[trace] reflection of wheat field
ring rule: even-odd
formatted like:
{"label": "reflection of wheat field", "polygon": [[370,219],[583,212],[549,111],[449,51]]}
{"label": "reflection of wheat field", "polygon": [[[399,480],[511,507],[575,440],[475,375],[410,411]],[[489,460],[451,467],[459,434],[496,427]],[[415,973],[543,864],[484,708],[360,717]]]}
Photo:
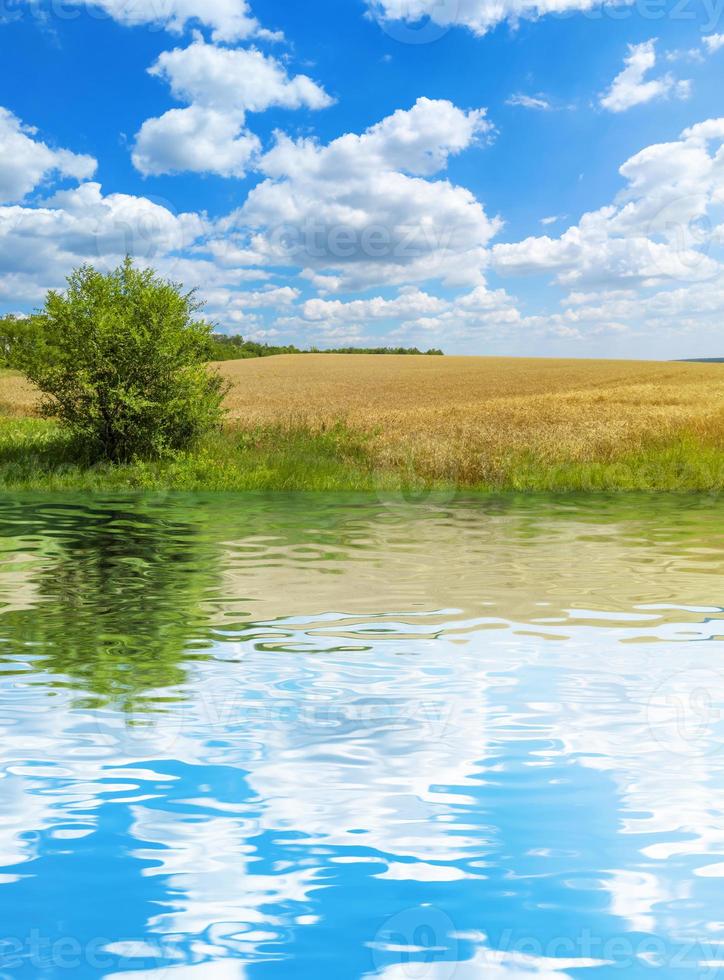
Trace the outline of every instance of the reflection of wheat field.
{"label": "reflection of wheat field", "polygon": [[[676,443],[682,437],[694,441],[694,448],[706,445],[724,449],[724,364],[486,358],[343,355],[288,355],[255,360],[226,362],[217,366],[232,386],[227,400],[231,425],[244,429],[327,429],[339,423],[365,436],[365,449],[372,465],[414,472],[426,478],[455,479],[465,483],[481,483],[514,471],[522,463],[543,470],[558,463],[612,463],[623,457]],[[0,375],[0,410],[17,415],[32,414],[36,402],[34,393],[17,375]]]}
{"label": "reflection of wheat field", "polygon": [[724,364],[708,364],[492,358],[341,355],[291,355],[259,360],[228,362],[220,368],[233,387],[228,400],[231,418],[243,426],[272,423],[318,427],[342,421],[352,429],[372,433],[370,449],[377,462],[397,466],[409,462],[426,475],[477,481],[506,466],[510,457],[529,453],[540,462],[609,460],[666,440],[683,431],[724,446]]}

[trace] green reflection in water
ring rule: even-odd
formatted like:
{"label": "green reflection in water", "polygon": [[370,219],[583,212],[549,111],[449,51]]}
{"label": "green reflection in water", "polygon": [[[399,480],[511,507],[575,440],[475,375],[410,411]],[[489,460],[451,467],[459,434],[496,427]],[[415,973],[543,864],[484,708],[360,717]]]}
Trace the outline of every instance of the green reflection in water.
{"label": "green reflection in water", "polygon": [[463,497],[459,498],[311,494],[129,495],[103,498],[84,495],[0,497],[0,663],[6,671],[37,668],[47,675],[44,682],[73,689],[85,705],[114,704],[133,711],[159,708],[178,697],[192,661],[218,655],[223,644],[251,636],[253,624],[293,617],[335,615],[326,632],[348,638],[356,620],[373,617],[382,630],[386,617],[413,616],[435,637],[451,623],[495,618],[536,627],[554,622],[557,633],[569,623],[571,609],[619,612],[650,602],[688,605],[712,601],[712,584],[724,569],[724,507],[717,497],[624,495]]}
{"label": "green reflection in water", "polygon": [[35,666],[56,676],[55,683],[85,693],[84,704],[101,704],[111,700],[122,707],[139,709],[147,693],[153,691],[153,705],[163,699],[163,689],[172,689],[185,680],[184,662],[194,657],[194,646],[207,647],[208,616],[203,607],[204,599],[218,579],[218,555],[200,533],[200,528],[170,506],[167,519],[138,501],[132,506],[121,501],[81,506],[18,504],[0,509],[6,563],[10,557],[8,577],[16,576],[15,590],[4,590],[10,601],[1,621],[4,656],[29,656]]}

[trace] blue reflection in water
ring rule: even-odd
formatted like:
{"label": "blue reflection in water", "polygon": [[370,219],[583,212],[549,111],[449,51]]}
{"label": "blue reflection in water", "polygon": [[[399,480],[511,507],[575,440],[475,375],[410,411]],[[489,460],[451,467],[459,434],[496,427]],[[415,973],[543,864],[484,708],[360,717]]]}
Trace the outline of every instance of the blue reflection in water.
{"label": "blue reflection in water", "polygon": [[724,517],[718,501],[680,498],[492,499],[419,502],[281,495],[233,497],[0,498],[0,977],[300,978],[540,978],[640,976],[724,977],[723,640],[721,600]]}

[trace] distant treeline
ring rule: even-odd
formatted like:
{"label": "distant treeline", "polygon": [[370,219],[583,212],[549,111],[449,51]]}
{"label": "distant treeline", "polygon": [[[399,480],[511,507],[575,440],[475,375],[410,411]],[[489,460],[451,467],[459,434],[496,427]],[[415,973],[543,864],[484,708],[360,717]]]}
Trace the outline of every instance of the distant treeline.
{"label": "distant treeline", "polygon": [[417,348],[390,347],[368,348],[347,347],[330,349],[319,349],[315,347],[305,350],[292,345],[282,346],[269,345],[244,339],[238,335],[231,336],[214,334],[212,339],[213,349],[210,359],[216,361],[257,358],[288,354],[326,353],[347,354],[411,355],[443,356],[443,351],[438,349],[422,351]]}
{"label": "distant treeline", "polygon": [[[349,354],[414,355],[426,355],[443,356],[443,351],[438,349],[422,351],[417,348],[362,348],[348,347],[323,350],[313,347],[308,350],[303,350],[293,345],[281,346],[270,345],[245,339],[238,335],[213,334],[210,339],[208,357],[209,361],[218,361],[259,358],[287,354],[326,353]],[[12,368],[16,366],[14,354],[21,346],[32,344],[34,335],[42,330],[42,323],[39,317],[34,316],[22,318],[11,316],[0,317],[0,367]]]}
{"label": "distant treeline", "polygon": [[724,363],[724,357],[714,357],[712,358],[694,358],[682,359],[682,362],[691,363]]}
{"label": "distant treeline", "polygon": [[16,367],[14,355],[20,347],[33,343],[33,338],[41,328],[37,316],[21,318],[11,315],[0,317],[0,367],[11,368]]}

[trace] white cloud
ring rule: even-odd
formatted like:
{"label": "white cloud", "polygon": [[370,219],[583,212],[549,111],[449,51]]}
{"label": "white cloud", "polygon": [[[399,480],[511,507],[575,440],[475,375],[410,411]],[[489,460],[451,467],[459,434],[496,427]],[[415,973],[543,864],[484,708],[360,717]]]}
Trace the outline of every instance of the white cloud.
{"label": "white cloud", "polygon": [[714,34],[703,37],[703,42],[709,53],[714,53],[724,47],[724,34]]}
{"label": "white cloud", "polygon": [[328,94],[306,75],[290,76],[277,60],[254,49],[229,49],[208,44],[198,37],[189,47],[162,53],[150,70],[151,74],[168,82],[174,98],[189,103],[188,108],[171,110],[160,117],[147,120],[137,135],[133,156],[134,165],[145,175],[189,171],[218,174],[227,177],[243,177],[260,147],[259,139],[245,127],[247,112],[262,112],[271,107],[322,109],[333,102]]}
{"label": "white cloud", "polygon": [[450,156],[463,151],[491,130],[483,109],[466,112],[445,101],[420,99],[410,111],[400,110],[360,135],[349,133],[324,146],[310,140],[294,141],[281,134],[274,148],[261,159],[258,166],[267,179],[251,191],[246,202],[222,231],[251,229],[250,252],[262,263],[300,267],[307,278],[321,288],[333,291],[383,283],[402,284],[438,278],[454,284],[479,284],[486,259],[486,245],[499,228],[498,219],[490,219],[471,192],[442,179],[427,180],[444,169]]}
{"label": "white cloud", "polygon": [[702,63],[704,59],[700,48],[696,47],[695,48],[670,50],[665,53],[666,62],[673,63],[682,60]]}
{"label": "white cloud", "polygon": [[563,283],[572,284],[580,282],[627,283],[704,280],[718,274],[721,268],[711,252],[715,230],[700,223],[724,201],[724,120],[713,119],[686,129],[677,141],[649,146],[626,161],[619,170],[628,184],[613,204],[583,215],[578,225],[571,227],[558,240],[547,237],[530,238],[522,242],[496,245],[493,250],[494,264],[502,272],[521,274],[536,272],[552,272]]}
{"label": "white cloud", "polygon": [[531,96],[520,93],[516,93],[506,100],[506,105],[514,106],[543,111],[548,111],[552,109],[552,105],[546,97],[538,96]]}
{"label": "white cloud", "polygon": [[562,14],[574,11],[586,11],[605,6],[621,6],[629,0],[581,0],[368,0],[371,12],[383,22],[401,22],[413,25],[427,17],[442,29],[457,26],[465,27],[478,36],[484,35],[498,24],[508,21],[515,26],[520,19],[535,19],[548,14]]}
{"label": "white cloud", "polygon": [[[443,173],[451,157],[490,137],[491,128],[483,110],[463,111],[449,102],[420,99],[411,110],[396,112],[361,134],[349,133],[327,144],[279,136],[273,148],[263,156],[257,142],[217,161],[218,168],[243,169],[251,157],[264,178],[237,212],[212,222],[202,214],[177,214],[143,197],[104,193],[94,181],[56,193],[33,205],[0,206],[0,294],[15,306],[38,304],[47,288],[61,288],[68,271],[83,262],[110,269],[128,252],[189,288],[200,287],[209,315],[223,327],[250,335],[335,343],[401,342],[458,349],[479,347],[482,338],[553,338],[562,342],[611,337],[633,330],[717,332],[724,314],[723,266],[716,258],[724,243],[724,119],[710,119],[688,127],[676,141],[646,147],[619,168],[626,185],[612,203],[586,215],[557,238],[554,233],[490,247],[501,226],[467,188],[454,185]],[[542,274],[572,290],[560,306],[554,293],[551,312],[542,293],[533,316],[523,311],[511,294],[486,284],[486,271],[511,275]],[[226,120],[216,104],[196,103],[175,111],[181,119]],[[179,168],[199,167],[218,140],[213,132],[205,144],[202,128],[193,142],[199,157],[179,163]],[[189,98],[204,98],[192,75],[183,82]],[[553,215],[542,220],[549,226],[566,217]],[[78,165],[76,172],[82,181],[87,166]],[[74,165],[56,171],[71,177]],[[376,290],[358,299],[354,290]],[[171,150],[161,142],[156,156]],[[452,290],[440,295],[439,283]],[[264,104],[257,90],[254,105]]]}
{"label": "white cloud", "polygon": [[451,298],[438,296],[415,287],[402,287],[393,298],[377,296],[367,299],[333,300],[311,299],[301,304],[293,315],[277,320],[277,324],[296,335],[310,337],[310,343],[335,343],[345,336],[357,343],[380,343],[380,335],[369,334],[370,328],[383,328],[386,341],[426,347],[458,345],[467,341],[478,344],[482,337],[500,337],[529,324],[517,309],[514,299],[503,290],[481,286]]}
{"label": "white cloud", "polygon": [[162,26],[173,32],[180,33],[190,25],[198,24],[211,28],[213,40],[221,42],[234,42],[254,36],[277,37],[262,29],[251,13],[247,0],[67,0],[70,5],[95,7],[122,24],[129,26],[152,25]]}
{"label": "white cloud", "polygon": [[635,45],[629,45],[629,53],[625,60],[623,70],[617,75],[608,91],[600,99],[601,106],[609,111],[619,113],[638,105],[644,104],[658,98],[673,97],[684,99],[689,98],[691,83],[687,80],[677,80],[670,72],[655,79],[645,79],[654,68],[656,63],[655,39]]}
{"label": "white cloud", "polygon": [[548,317],[549,324],[574,329],[580,337],[608,332],[634,331],[649,337],[657,353],[665,350],[664,344],[671,341],[682,351],[682,337],[687,338],[683,351],[689,346],[691,354],[703,349],[703,339],[715,354],[721,338],[721,323],[724,316],[724,287],[720,278],[709,280],[665,288],[655,286],[633,290],[604,289],[590,294],[572,293],[563,300],[564,312]]}
{"label": "white cloud", "polygon": [[395,299],[376,298],[350,301],[313,299],[303,303],[302,314],[306,319],[313,321],[352,321],[393,320],[401,317],[407,319],[438,314],[448,309],[449,304],[435,296],[430,295],[411,286],[402,290]]}
{"label": "white cloud", "polygon": [[0,295],[12,299],[21,297],[32,303],[42,299],[47,289],[61,287],[72,268],[86,262],[101,268],[115,267],[127,253],[136,255],[147,264],[156,265],[161,271],[172,271],[170,257],[189,248],[206,231],[207,225],[203,216],[192,214],[174,215],[171,211],[146,199],[122,194],[103,195],[99,184],[90,181],[74,189],[57,193],[38,207],[9,206],[0,208]]}
{"label": "white cloud", "polygon": [[333,102],[326,92],[306,75],[290,76],[279,61],[254,49],[235,49],[210,45],[198,37],[190,46],[162,53],[149,73],[168,82],[175,99],[207,107],[242,112],[261,112],[273,106],[297,109],[304,106],[314,109],[325,108]]}
{"label": "white cloud", "polygon": [[252,160],[262,147],[258,138],[244,127],[233,114],[199,106],[170,110],[161,117],[146,120],[137,136],[133,156],[134,165],[144,176],[188,172],[212,172],[225,177],[244,178]]}
{"label": "white cloud", "polygon": [[[222,330],[240,332],[259,340],[265,336],[270,338],[278,336],[278,331],[265,329],[265,323],[262,317],[264,311],[270,311],[277,316],[285,316],[295,307],[300,295],[300,290],[290,286],[279,286],[269,285],[263,289],[247,290],[233,289],[224,284],[222,277],[216,277],[221,280],[218,285],[208,282],[203,283],[202,293],[205,303],[204,316],[213,323],[217,323]],[[236,275],[241,270],[235,270]]]}
{"label": "white cloud", "polygon": [[278,309],[291,306],[299,299],[300,293],[298,289],[288,286],[271,286],[261,290],[249,291],[239,291],[233,294],[223,291],[216,293],[206,290],[205,294],[208,302],[211,306],[218,305],[225,310],[230,305],[235,309],[246,309],[255,310],[267,308]]}
{"label": "white cloud", "polygon": [[38,130],[24,125],[12,112],[0,106],[0,203],[9,203],[21,201],[43,181],[54,175],[82,179],[92,177],[97,167],[97,161],[89,156],[76,154],[64,149],[54,149],[35,138]]}
{"label": "white cloud", "polygon": [[711,141],[724,141],[724,117],[717,118],[710,119],[686,128],[681,135],[682,139],[689,141],[706,144]]}

